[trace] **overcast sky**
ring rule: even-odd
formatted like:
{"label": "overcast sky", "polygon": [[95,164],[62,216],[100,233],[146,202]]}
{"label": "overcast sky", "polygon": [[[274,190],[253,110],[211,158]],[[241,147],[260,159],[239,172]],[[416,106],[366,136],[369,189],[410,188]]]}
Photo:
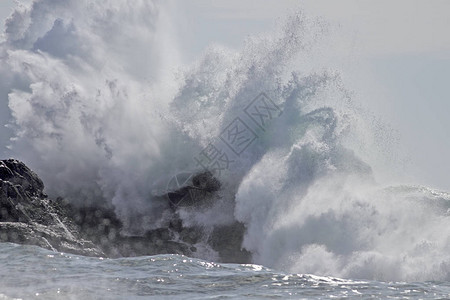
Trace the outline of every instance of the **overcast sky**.
{"label": "overcast sky", "polygon": [[[305,1],[283,0],[260,1],[254,0],[179,0],[174,2],[178,17],[176,22],[184,62],[188,63],[197,57],[206,46],[212,43],[219,43],[232,48],[240,48],[247,36],[271,30],[280,19],[291,11],[300,8],[309,15],[320,17],[328,23],[333,30],[331,34],[330,66],[341,70],[347,86],[377,115],[398,131],[401,145],[405,150],[410,161],[408,171],[411,178],[430,186],[450,190],[450,101],[450,1],[442,0],[400,1],[376,1],[354,0],[332,1],[309,0]],[[14,5],[14,0],[0,0],[0,18],[4,21]],[[0,117],[4,116],[6,112],[1,112]]]}

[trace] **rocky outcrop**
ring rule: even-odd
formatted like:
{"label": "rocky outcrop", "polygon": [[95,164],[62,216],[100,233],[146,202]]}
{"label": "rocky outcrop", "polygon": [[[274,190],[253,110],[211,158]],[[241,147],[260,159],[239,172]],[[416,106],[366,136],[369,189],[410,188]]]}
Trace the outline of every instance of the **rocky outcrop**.
{"label": "rocky outcrop", "polygon": [[59,198],[54,200],[49,198],[43,191],[44,185],[37,175],[21,162],[12,159],[0,161],[0,242],[9,242],[34,245],[53,250],[91,256],[103,256],[112,257],[166,254],[181,254],[198,257],[196,244],[206,245],[218,253],[222,262],[250,263],[250,253],[240,248],[245,227],[239,223],[211,228],[197,226],[185,227],[178,215],[178,209],[188,207],[194,209],[208,204],[214,193],[220,189],[220,182],[208,172],[197,174],[191,178],[187,185],[169,193],[165,197],[172,210],[172,217],[167,227],[150,230],[139,236],[122,235],[122,223],[117,217],[112,207],[101,206],[95,207],[76,207]]}
{"label": "rocky outcrop", "polygon": [[174,190],[168,191],[164,196],[169,202],[170,207],[175,210],[179,207],[195,207],[204,206],[210,204],[213,194],[219,190],[221,186],[220,182],[213,176],[211,172],[207,171],[197,174],[190,174],[187,179],[184,185],[178,187]]}
{"label": "rocky outcrop", "polygon": [[43,192],[44,185],[37,175],[21,162],[12,159],[8,160],[0,161],[0,241],[34,245],[49,249],[91,256],[100,256],[105,254],[91,242],[82,238],[76,225],[68,218],[66,213],[58,203],[48,198]]}
{"label": "rocky outcrop", "polygon": [[[80,234],[86,239],[90,240],[95,244],[109,257],[125,257],[164,254],[173,254],[192,255],[192,252],[196,250],[194,246],[177,238],[176,234],[181,227],[173,226],[170,225],[166,228],[160,228],[147,231],[144,235],[134,236],[126,235],[122,233],[122,223],[111,208],[101,207],[75,207],[67,204],[67,210],[74,221],[78,225]],[[176,223],[181,222],[174,213],[173,222]]]}

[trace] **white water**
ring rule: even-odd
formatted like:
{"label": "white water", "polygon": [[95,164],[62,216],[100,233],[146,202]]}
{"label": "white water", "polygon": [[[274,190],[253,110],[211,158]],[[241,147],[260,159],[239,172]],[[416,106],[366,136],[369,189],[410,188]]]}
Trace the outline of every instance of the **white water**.
{"label": "white water", "polygon": [[[14,119],[10,125],[16,136],[10,143],[11,153],[34,168],[43,179],[50,194],[67,197],[73,201],[93,203],[105,201],[111,202],[131,233],[157,226],[161,220],[155,197],[163,192],[171,176],[180,171],[196,169],[194,158],[212,141],[235,161],[220,177],[224,185],[219,203],[209,211],[196,214],[185,214],[186,221],[210,224],[229,222],[235,219],[245,223],[247,228],[243,246],[254,253],[255,263],[290,272],[388,280],[448,280],[450,257],[449,222],[450,195],[430,190],[408,187],[386,188],[379,186],[368,162],[363,157],[365,150],[378,142],[366,121],[367,117],[353,102],[336,72],[325,71],[310,74],[292,67],[296,61],[307,60],[309,50],[322,35],[323,25],[298,13],[287,18],[284,25],[269,35],[249,38],[241,52],[236,52],[217,46],[210,47],[200,59],[179,72],[178,51],[171,22],[171,6],[154,1],[105,1],[100,4],[85,0],[59,2],[43,0],[18,8],[6,24],[6,39],[0,46],[0,71],[9,90],[8,105]],[[235,155],[220,141],[219,136],[236,117],[242,118],[257,133],[257,139],[239,156]],[[265,93],[284,111],[261,130],[245,116],[244,109],[261,92]]]}

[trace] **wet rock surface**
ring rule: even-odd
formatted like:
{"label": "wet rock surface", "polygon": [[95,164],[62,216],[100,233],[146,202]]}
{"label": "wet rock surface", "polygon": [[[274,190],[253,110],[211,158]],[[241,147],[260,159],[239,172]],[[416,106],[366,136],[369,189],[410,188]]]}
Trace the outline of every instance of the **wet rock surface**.
{"label": "wet rock surface", "polygon": [[[245,229],[243,225],[239,223],[211,228],[206,228],[199,226],[184,226],[183,221],[179,218],[178,209],[189,207],[194,210],[198,205],[204,205],[213,194],[220,189],[220,182],[208,172],[198,174],[192,177],[187,187],[181,187],[171,195],[165,195],[172,211],[172,215],[167,227],[150,230],[139,236],[130,236],[122,233],[122,224],[115,214],[113,207],[102,206],[94,207],[77,207],[59,198],[52,201],[43,191],[44,185],[37,175],[24,164],[16,160],[11,159],[0,161],[0,242],[9,242],[34,245],[53,250],[90,256],[103,256],[112,257],[135,256],[163,254],[180,254],[198,257],[197,248],[199,244],[206,245],[216,252],[222,262],[248,263],[251,259],[250,253],[240,248]],[[170,201],[174,194],[181,197],[184,201],[179,206]]]}
{"label": "wet rock surface", "polygon": [[67,214],[61,206],[56,202],[51,200],[43,192],[44,185],[37,175],[22,163],[16,160],[6,160],[0,161],[0,241],[34,245],[53,250],[61,251],[90,256],[100,256],[105,254],[90,241],[83,238],[79,233],[78,227],[67,217]]}

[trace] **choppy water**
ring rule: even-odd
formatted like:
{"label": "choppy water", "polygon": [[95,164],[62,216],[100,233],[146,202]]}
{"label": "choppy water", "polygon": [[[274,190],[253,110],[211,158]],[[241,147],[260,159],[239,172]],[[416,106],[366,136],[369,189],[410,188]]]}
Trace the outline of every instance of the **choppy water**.
{"label": "choppy water", "polygon": [[450,282],[389,282],[354,280],[317,276],[305,274],[285,274],[257,265],[219,264],[177,255],[163,255],[144,257],[113,259],[93,258],[54,252],[36,247],[10,244],[0,244],[0,299],[175,299],[238,299],[242,298],[259,299],[282,299],[287,298],[300,299],[349,298],[367,299],[376,298],[409,299],[450,299]]}

